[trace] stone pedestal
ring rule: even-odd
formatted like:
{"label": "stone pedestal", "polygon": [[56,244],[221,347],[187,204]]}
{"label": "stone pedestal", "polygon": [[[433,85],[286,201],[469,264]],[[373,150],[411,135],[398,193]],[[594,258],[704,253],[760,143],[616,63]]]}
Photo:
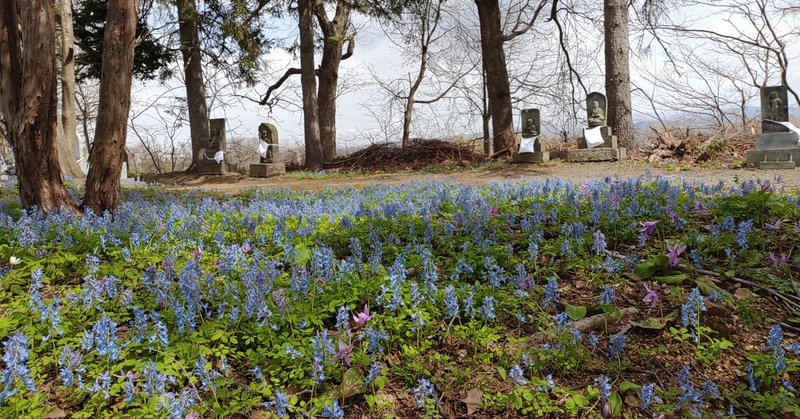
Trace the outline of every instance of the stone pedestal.
{"label": "stone pedestal", "polygon": [[759,167],[760,162],[768,162],[791,161],[796,162],[800,161],[800,149],[796,148],[794,149],[762,150],[753,149],[746,152],[746,163],[747,167]]}
{"label": "stone pedestal", "polygon": [[201,175],[223,175],[229,173],[230,169],[228,164],[224,162],[218,165],[215,161],[209,161],[197,164],[197,173]]}
{"label": "stone pedestal", "polygon": [[550,156],[548,151],[536,151],[533,153],[525,153],[521,154],[513,153],[511,163],[541,163],[546,162],[550,160]]}
{"label": "stone pedestal", "polygon": [[797,135],[793,132],[775,132],[771,133],[765,133],[757,135],[756,142],[757,150],[770,150],[793,149],[797,148]]}
{"label": "stone pedestal", "polygon": [[275,176],[284,175],[286,171],[284,163],[261,163],[257,164],[250,164],[250,177],[271,177]]}
{"label": "stone pedestal", "polygon": [[540,163],[549,161],[550,157],[549,153],[539,140],[536,140],[534,144],[534,153],[513,153],[511,163]]}
{"label": "stone pedestal", "polygon": [[588,162],[611,161],[625,159],[627,155],[625,148],[617,148],[597,147],[590,149],[586,149],[570,150],[567,154],[567,160],[570,162]]}
{"label": "stone pedestal", "polygon": [[585,162],[610,161],[626,159],[627,155],[626,149],[619,148],[617,135],[613,135],[611,127],[601,125],[600,130],[604,143],[597,147],[589,149],[585,138],[582,137],[578,139],[578,150],[572,150],[567,153],[567,161],[572,162]]}
{"label": "stone pedestal", "polygon": [[764,170],[794,169],[796,166],[796,161],[763,161],[758,163],[758,168]]}

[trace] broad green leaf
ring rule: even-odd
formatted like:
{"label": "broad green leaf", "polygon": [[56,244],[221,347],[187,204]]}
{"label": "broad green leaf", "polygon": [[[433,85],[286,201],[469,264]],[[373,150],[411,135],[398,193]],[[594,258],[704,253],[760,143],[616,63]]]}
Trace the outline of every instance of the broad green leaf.
{"label": "broad green leaf", "polygon": [[612,416],[619,416],[621,412],[622,408],[622,400],[620,396],[617,392],[613,392],[609,397],[608,401],[611,407],[612,412]]}
{"label": "broad green leaf", "polygon": [[584,306],[579,306],[567,305],[565,310],[570,319],[574,321],[580,320],[586,316],[587,312],[587,308]]}
{"label": "broad green leaf", "polygon": [[637,390],[641,388],[641,386],[635,383],[626,380],[622,382],[619,386],[620,392],[625,392],[631,390]]}
{"label": "broad green leaf", "polygon": [[689,277],[685,274],[678,274],[676,275],[663,276],[659,276],[652,278],[656,281],[668,285],[679,285]]}
{"label": "broad green leaf", "polygon": [[663,319],[654,317],[650,317],[645,319],[640,322],[633,323],[634,326],[639,328],[646,329],[658,330],[663,329],[666,325],[666,319]]}

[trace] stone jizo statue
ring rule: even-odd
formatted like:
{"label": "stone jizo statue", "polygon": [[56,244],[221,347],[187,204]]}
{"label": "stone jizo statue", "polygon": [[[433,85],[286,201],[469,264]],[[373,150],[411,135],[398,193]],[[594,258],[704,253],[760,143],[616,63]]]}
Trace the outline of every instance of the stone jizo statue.
{"label": "stone jizo statue", "polygon": [[600,106],[599,101],[592,101],[592,107],[591,112],[589,116],[588,121],[590,127],[600,126],[604,125],[605,121],[605,117],[603,109]]}
{"label": "stone jizo statue", "polygon": [[779,110],[782,108],[783,104],[777,92],[774,91],[770,93],[769,100],[769,109],[772,110]]}
{"label": "stone jizo statue", "polygon": [[536,131],[536,126],[533,119],[529,118],[526,122],[525,128],[523,133],[527,136],[537,136],[538,134],[537,129]]}

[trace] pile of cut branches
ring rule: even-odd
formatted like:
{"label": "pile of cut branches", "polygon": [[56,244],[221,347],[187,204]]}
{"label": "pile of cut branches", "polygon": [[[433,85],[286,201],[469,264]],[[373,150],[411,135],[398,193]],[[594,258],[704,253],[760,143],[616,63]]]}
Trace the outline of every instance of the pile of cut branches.
{"label": "pile of cut branches", "polygon": [[323,165],[327,169],[337,169],[375,171],[414,169],[449,164],[463,165],[482,162],[488,160],[485,156],[474,151],[472,147],[442,140],[426,140],[418,139],[412,141],[407,147],[400,147],[390,143],[375,144],[350,155],[338,158]]}
{"label": "pile of cut branches", "polygon": [[695,163],[710,161],[723,161],[728,162],[734,159],[741,159],[747,149],[754,148],[754,135],[744,133],[724,133],[700,134],[677,133],[670,131],[662,131],[651,128],[655,134],[649,150],[640,150],[650,163],[665,161]]}

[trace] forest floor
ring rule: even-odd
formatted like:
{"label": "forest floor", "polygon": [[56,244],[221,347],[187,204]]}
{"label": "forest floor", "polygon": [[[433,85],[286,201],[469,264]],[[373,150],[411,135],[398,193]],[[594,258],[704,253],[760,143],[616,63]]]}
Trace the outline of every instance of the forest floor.
{"label": "forest floor", "polygon": [[587,163],[570,163],[554,161],[543,164],[524,164],[490,163],[469,167],[449,166],[407,171],[368,173],[338,172],[289,172],[284,176],[262,179],[236,174],[221,176],[200,176],[181,173],[166,174],[158,177],[158,182],[166,186],[210,190],[228,193],[236,193],[248,188],[274,187],[313,190],[328,188],[360,187],[378,184],[399,185],[422,181],[446,181],[482,185],[495,181],[501,182],[550,178],[562,178],[577,183],[608,176],[637,177],[649,171],[653,174],[711,184],[723,180],[727,185],[750,179],[772,179],[779,176],[788,188],[800,188],[800,170],[779,170],[769,171],[738,168],[706,168],[698,166],[670,165],[659,167],[643,162],[629,160],[617,162]]}

